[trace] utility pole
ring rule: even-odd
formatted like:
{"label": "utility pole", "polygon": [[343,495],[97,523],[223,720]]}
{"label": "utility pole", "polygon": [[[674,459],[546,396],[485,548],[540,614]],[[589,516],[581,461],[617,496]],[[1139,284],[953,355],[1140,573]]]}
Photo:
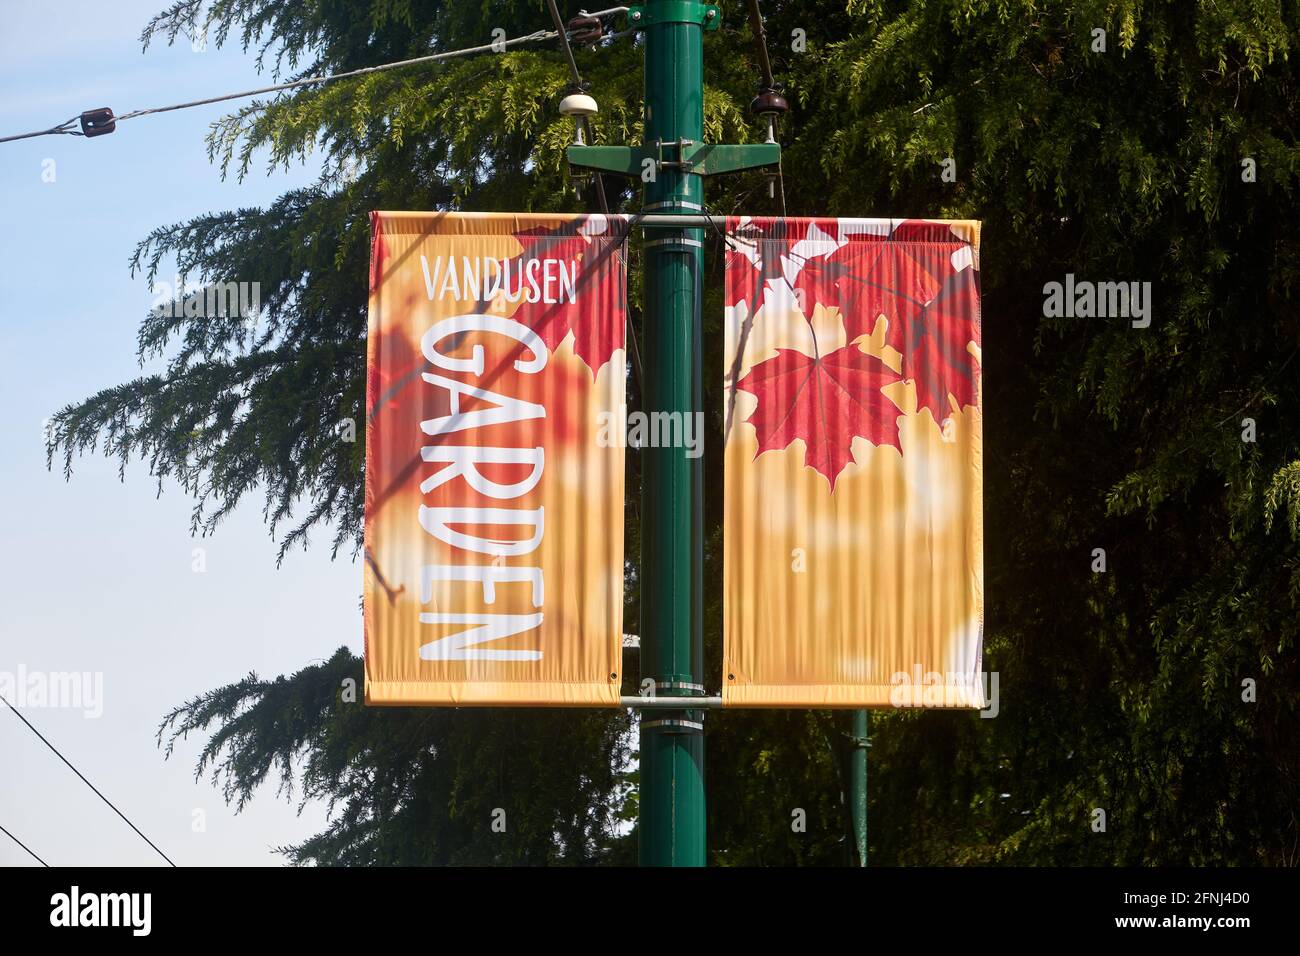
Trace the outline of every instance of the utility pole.
{"label": "utility pole", "polygon": [[[645,142],[641,147],[574,145],[567,152],[573,166],[638,177],[643,183],[643,213],[680,218],[647,229],[644,247],[644,400],[646,413],[668,413],[685,428],[701,413],[701,313],[703,254],[703,176],[777,165],[781,151],[775,142],[741,145],[703,144],[703,33],[721,26],[721,9],[699,0],[650,0],[627,11],[629,25],[645,32]],[[703,866],[705,862],[704,711],[689,708],[688,699],[703,697],[702,584],[702,458],[688,459],[685,446],[642,448],[641,676],[653,679],[656,698],[683,698],[683,708],[643,710],[640,728],[640,863],[644,866]]]}
{"label": "utility pole", "polygon": [[[646,447],[642,452],[642,675],[656,680],[655,696],[681,697],[702,696],[701,573],[702,534],[697,459],[687,458],[685,447]],[[672,228],[647,233],[645,244],[645,405],[648,412],[669,412],[668,421],[692,422],[699,407],[700,383],[699,343],[703,231],[698,228]],[[642,715],[640,731],[640,861],[643,866],[703,866],[705,861],[704,746],[702,711],[669,711]],[[647,144],[666,144],[670,155],[701,141],[703,125],[703,30],[705,19],[719,20],[718,10],[690,0],[651,0],[641,13],[646,24],[645,67],[645,127]],[[704,186],[701,177],[657,157],[644,187],[643,211],[661,214],[701,213]]]}

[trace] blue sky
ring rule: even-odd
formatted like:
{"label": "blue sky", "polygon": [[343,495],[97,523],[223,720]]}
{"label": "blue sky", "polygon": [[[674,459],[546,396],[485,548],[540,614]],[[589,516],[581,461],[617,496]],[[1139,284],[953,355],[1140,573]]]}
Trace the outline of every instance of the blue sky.
{"label": "blue sky", "polygon": [[[44,467],[44,419],[64,405],[141,374],[135,358],[135,330],[154,299],[143,276],[130,276],[127,257],[147,231],[203,213],[263,203],[316,177],[317,165],[225,182],[207,160],[203,135],[224,109],[218,105],[131,120],[103,138],[45,137],[0,147],[0,509],[0,672],[91,672],[103,674],[103,714],[96,719],[70,708],[32,707],[23,712],[177,864],[277,864],[272,847],[298,841],[321,827],[325,812],[275,797],[274,783],[237,817],[208,780],[194,781],[194,760],[202,740],[191,738],[167,761],[154,739],[163,714],[189,697],[252,672],[270,678],[329,655],[343,643],[361,652],[360,565],[345,557],[331,563],[324,532],[312,552],[293,552],[278,571],[257,500],[249,500],[208,540],[191,540],[188,531],[190,500],[171,484],[159,496],[144,464],[133,463],[120,483],[116,464],[97,456],[80,459],[70,483]],[[0,0],[0,136],[47,127],[87,109],[108,106],[120,113],[270,83],[238,49],[193,51],[188,43],[140,51],[139,31],[164,0],[131,0],[28,3]],[[0,823],[53,865],[156,865],[159,858],[0,704]],[[29,865],[32,860],[0,834],[0,865]],[[206,549],[206,572],[193,571],[195,547]],[[195,832],[196,810],[205,816],[206,830]],[[51,159],[55,181],[42,181]]]}

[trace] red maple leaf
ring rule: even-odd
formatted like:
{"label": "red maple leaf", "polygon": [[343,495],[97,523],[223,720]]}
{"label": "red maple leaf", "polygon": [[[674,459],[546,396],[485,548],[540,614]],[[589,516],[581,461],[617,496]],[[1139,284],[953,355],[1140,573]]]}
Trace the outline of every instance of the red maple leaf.
{"label": "red maple leaf", "polygon": [[[725,273],[725,306],[731,308],[745,302],[748,316],[752,317],[762,306],[768,283],[784,281],[782,256],[789,245],[786,222],[773,219],[756,219],[742,224],[736,219],[730,219],[727,225],[727,235],[736,239],[727,243],[727,259]],[[754,244],[754,259],[745,248],[750,243]]]}
{"label": "red maple leaf", "polygon": [[[969,244],[957,239],[947,223],[912,220],[897,221],[889,230],[872,231],[878,222],[857,233],[836,220],[757,220],[728,223],[729,233],[757,244],[755,257],[742,250],[729,254],[727,273],[727,305],[751,302],[747,327],[769,286],[793,274],[792,286],[804,317],[810,319],[817,305],[839,310],[850,346],[859,336],[872,333],[882,315],[887,321],[885,342],[901,355],[900,379],[915,383],[918,408],[928,408],[937,423],[948,417],[953,402],[959,407],[978,404],[978,363],[967,347],[979,343],[979,278],[973,267],[953,261]],[[849,453],[842,441],[838,447],[842,460],[826,459],[837,475]],[[822,252],[802,240],[824,240],[830,237],[832,248]],[[748,334],[742,334],[738,361]],[[803,358],[805,363],[817,367],[815,359]],[[819,378],[826,371],[818,367],[813,370]],[[810,446],[809,464],[816,458]],[[751,420],[763,424],[757,413]]]}
{"label": "red maple leaf", "polygon": [[[797,269],[804,259],[793,251],[804,240],[835,242],[839,231],[838,221],[831,219],[779,219],[760,217],[742,223],[734,218],[728,221],[727,234],[729,238],[726,276],[725,306],[730,308],[745,302],[750,317],[761,308],[770,283],[788,285],[787,270],[792,266]],[[754,246],[752,255],[748,247]]]}
{"label": "red maple leaf", "polygon": [[759,405],[747,421],[756,429],[760,453],[786,448],[797,438],[805,442],[805,464],[826,476],[833,492],[836,479],[852,459],[852,438],[861,437],[876,445],[890,445],[900,450],[897,420],[902,411],[881,392],[881,388],[900,379],[878,359],[850,346],[814,358],[792,349],[778,349],[778,355],[757,365],[736,386],[756,396]]}
{"label": "red maple leaf", "polygon": [[817,303],[839,308],[850,344],[860,335],[871,333],[882,314],[888,320],[885,342],[902,355],[901,376],[916,383],[918,408],[929,408],[937,423],[950,413],[949,395],[959,406],[978,404],[977,362],[967,349],[969,342],[979,343],[978,305],[979,301],[978,273],[968,266],[956,272],[952,258],[965,244],[954,240],[945,224],[904,220],[887,236],[858,234],[826,256],[810,258],[800,270],[794,283],[809,315]]}
{"label": "red maple leaf", "polygon": [[977,361],[968,350],[968,343],[979,343],[979,274],[972,268],[966,268],[949,276],[935,296],[917,314],[908,326],[905,340],[901,349],[903,378],[915,381],[918,409],[929,408],[936,422],[941,423],[950,412],[949,395],[955,400],[958,407],[978,405]]}
{"label": "red maple leaf", "polygon": [[[556,259],[577,264],[574,301],[554,303],[521,301],[512,317],[534,330],[553,352],[572,330],[574,336],[574,351],[594,375],[624,343],[626,301],[623,271],[619,256],[623,236],[618,232],[589,238],[577,232],[578,222],[564,222],[555,227],[540,226],[514,234],[524,251],[512,261],[511,269],[523,269],[529,259]],[[610,220],[612,228],[618,229],[618,221]]]}
{"label": "red maple leaf", "polygon": [[817,305],[838,308],[844,321],[848,342],[872,332],[880,316],[888,319],[886,343],[901,351],[905,327],[938,292],[946,276],[952,272],[951,255],[960,247],[960,243],[915,242],[864,234],[851,236],[848,241],[826,255],[809,257],[799,270],[793,285],[806,315],[811,316]]}

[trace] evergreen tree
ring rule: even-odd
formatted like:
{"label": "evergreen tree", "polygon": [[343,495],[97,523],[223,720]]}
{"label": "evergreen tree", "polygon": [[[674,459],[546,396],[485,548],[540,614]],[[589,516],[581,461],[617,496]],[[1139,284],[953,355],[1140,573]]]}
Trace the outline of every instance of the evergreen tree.
{"label": "evergreen tree", "polygon": [[[1289,864],[1300,862],[1297,634],[1300,593],[1300,322],[1295,303],[1300,247],[1290,223],[1299,172],[1296,69],[1289,58],[1300,13],[1277,0],[851,0],[847,3],[765,2],[773,61],[795,107],[782,131],[785,197],[790,215],[957,217],[984,220],[986,668],[999,673],[999,717],[916,711],[873,716],[870,853],[880,863]],[[264,307],[259,323],[146,316],[138,338],[141,360],[169,356],[166,372],[108,389],[57,414],[50,447],[69,473],[76,455],[96,448],[177,481],[195,497],[194,531],[208,533],[256,487],[282,558],[317,528],[331,528],[335,553],[354,553],[361,542],[363,444],[338,441],[339,420],[362,421],[369,209],[581,210],[562,158],[572,128],[555,110],[568,78],[553,43],[340,82],[241,107],[212,128],[208,147],[223,174],[242,175],[323,149],[327,174],[267,207],[204,216],[146,236],[131,263],[151,276],[172,255],[188,278],[260,280]],[[287,851],[292,861],[324,863],[566,863],[630,861],[629,719],[609,713],[366,708],[341,701],[344,679],[360,680],[360,661],[342,649],[329,662],[268,683],[253,677],[180,706],[160,734],[208,733],[202,760],[239,804],[273,774],[309,798],[337,805],[329,830]],[[846,861],[841,774],[846,713],[725,711],[708,716],[709,858],[719,864],[836,864]],[[514,37],[551,25],[540,0],[459,5],[419,0],[216,0],[212,40],[257,47],[270,67],[290,77],[330,73],[484,43],[498,26]],[[752,141],[760,133],[745,109],[758,79],[741,3],[725,3],[725,29],[706,38],[706,139]],[[721,375],[721,255],[712,253],[705,297],[706,582],[719,581],[721,556]],[[577,53],[600,107],[598,143],[640,142],[640,50],[628,36]],[[1044,316],[1044,286],[1069,274],[1094,281],[1151,281],[1152,322]],[[710,211],[774,213],[761,174],[708,183]],[[628,453],[628,628],[636,627],[639,470]],[[147,26],[143,39],[172,39],[199,16],[199,0],[181,0]],[[707,674],[719,674],[721,609],[716,586],[706,588]],[[485,822],[495,807],[507,809],[512,840],[494,842]],[[636,209],[632,186],[606,179],[612,207]],[[807,833],[791,832],[792,809],[808,812]]]}

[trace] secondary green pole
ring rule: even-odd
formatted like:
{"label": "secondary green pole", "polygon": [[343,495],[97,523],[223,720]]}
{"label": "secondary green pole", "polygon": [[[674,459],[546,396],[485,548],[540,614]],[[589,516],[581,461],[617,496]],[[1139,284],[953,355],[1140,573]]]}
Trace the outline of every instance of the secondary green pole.
{"label": "secondary green pole", "polygon": [[[696,609],[701,591],[699,560],[703,529],[696,519],[696,459],[687,458],[684,442],[676,446],[643,448],[642,535],[642,676],[656,680],[656,696],[687,697],[702,694],[700,664],[702,641]],[[645,31],[645,141],[656,157],[643,171],[645,213],[700,213],[703,178],[676,165],[687,142],[699,144],[703,133],[702,33],[705,22],[718,16],[717,10],[695,0],[650,0],[629,14]],[[697,349],[702,275],[702,232],[701,228],[648,230],[644,247],[645,408],[652,413],[667,412],[681,428],[694,427],[701,363]],[[698,710],[643,710],[640,732],[639,860],[643,866],[703,866],[705,862],[705,820],[703,712]]]}
{"label": "secondary green pole", "polygon": [[853,712],[851,763],[850,772],[850,807],[858,867],[867,866],[867,761],[869,742],[869,712],[863,708]]}

